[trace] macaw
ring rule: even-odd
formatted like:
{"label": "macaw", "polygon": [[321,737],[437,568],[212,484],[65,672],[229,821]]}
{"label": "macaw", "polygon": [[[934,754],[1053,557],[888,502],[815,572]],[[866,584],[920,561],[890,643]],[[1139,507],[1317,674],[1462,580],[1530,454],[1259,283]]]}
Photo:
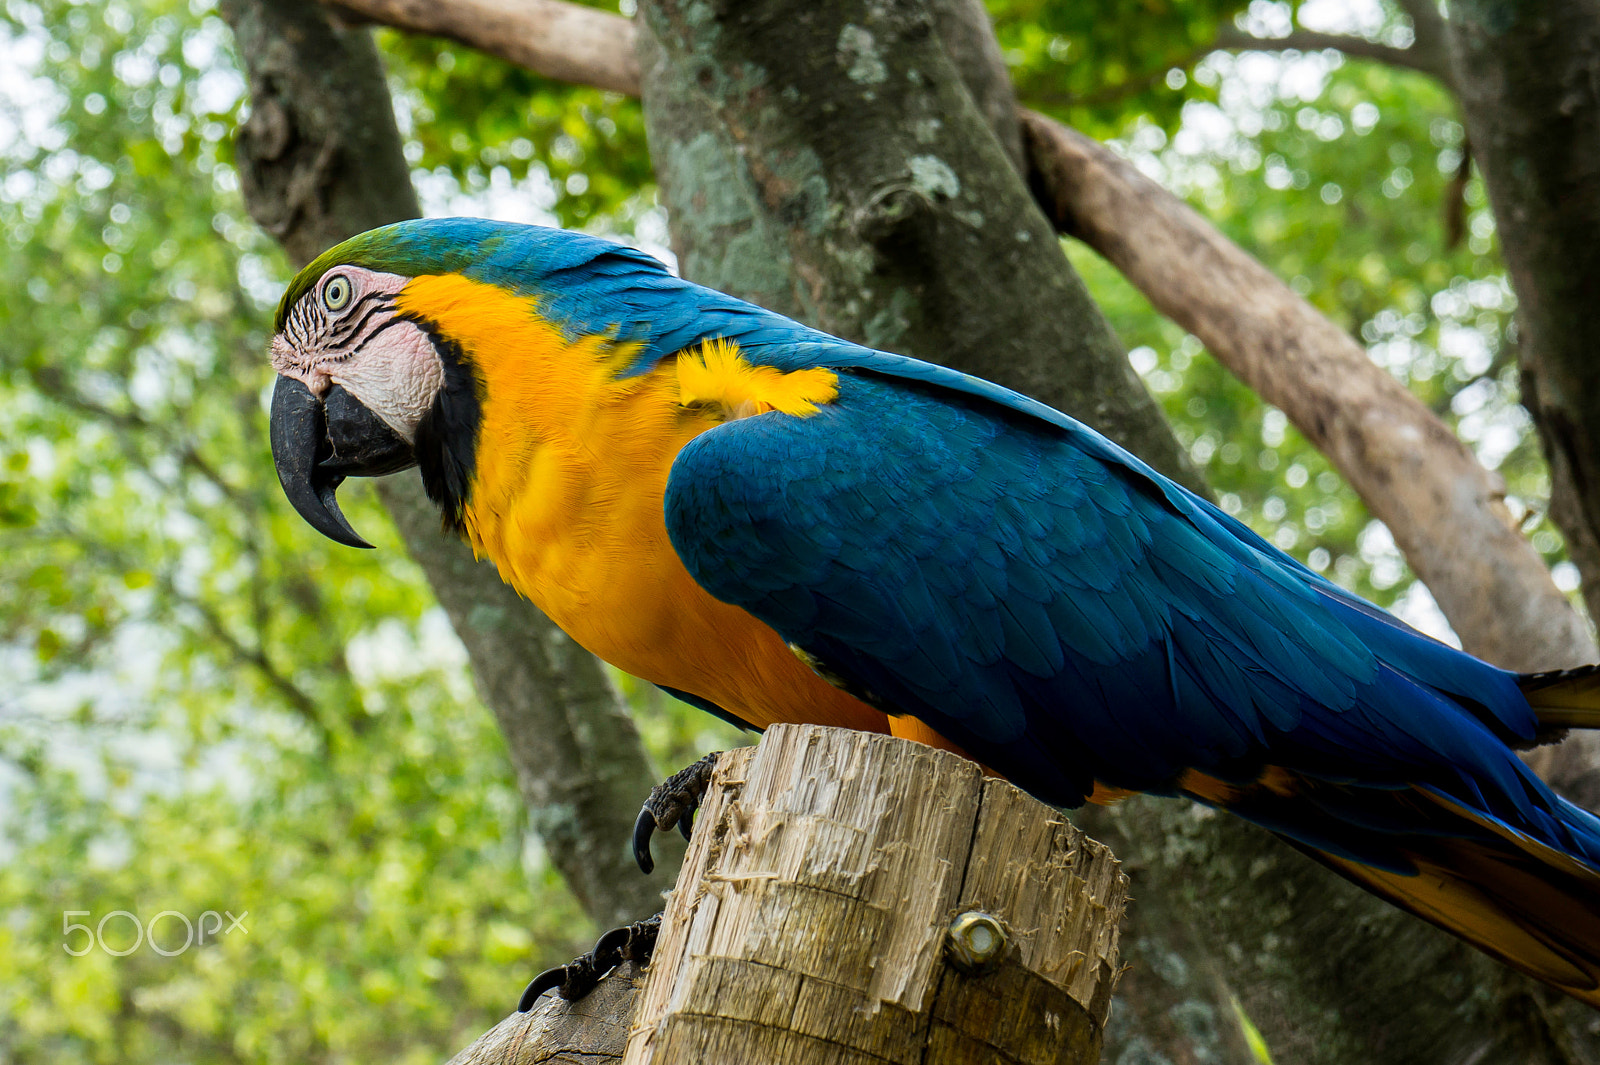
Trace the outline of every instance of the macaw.
{"label": "macaw", "polygon": [[1514,753],[1566,727],[1600,727],[1600,674],[1594,669],[1519,676],[1424,636],[1296,562],[1228,515],[1073,418],[1007,389],[953,370],[857,345],[676,277],[650,255],[591,235],[472,219],[431,219],[388,225],[339,244],[298,273],[281,299],[273,341],[272,451],[286,496],[309,523],[339,543],[365,547],[334,499],[343,478],[416,467],[446,523],[579,643],[616,666],[743,726],[799,721],[895,733],[961,751],[1046,802],[1066,808],[1141,792],[1188,797],[1263,825],[1345,877],[1568,994],[1600,1007],[1600,819],[1555,795]]}

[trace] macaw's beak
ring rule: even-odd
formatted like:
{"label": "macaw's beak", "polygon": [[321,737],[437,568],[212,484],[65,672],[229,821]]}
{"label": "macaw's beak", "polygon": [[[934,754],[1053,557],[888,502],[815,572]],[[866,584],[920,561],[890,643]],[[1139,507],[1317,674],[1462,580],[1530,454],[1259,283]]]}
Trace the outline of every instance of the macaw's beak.
{"label": "macaw's beak", "polygon": [[288,500],[310,525],[338,543],[360,548],[373,547],[355,532],[337,505],[335,491],[346,477],[354,475],[377,476],[409,468],[416,463],[413,447],[341,386],[334,385],[322,400],[314,396],[302,381],[280,375],[275,386],[270,418],[270,438],[277,473]]}

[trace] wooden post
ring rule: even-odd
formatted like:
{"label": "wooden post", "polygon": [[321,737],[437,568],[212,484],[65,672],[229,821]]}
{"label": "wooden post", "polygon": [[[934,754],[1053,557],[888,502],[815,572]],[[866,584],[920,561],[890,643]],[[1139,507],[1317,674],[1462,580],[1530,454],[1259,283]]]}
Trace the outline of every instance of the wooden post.
{"label": "wooden post", "polygon": [[[1115,944],[1128,884],[1108,850],[1079,833],[1064,817],[958,756],[892,737],[808,726],[775,726],[754,747],[728,752],[718,765],[641,991],[612,990],[614,1004],[634,1009],[623,1065],[973,1065],[980,1062],[1073,1065],[1096,1063],[1118,969]],[[562,1061],[559,1047],[545,1040],[534,1055],[518,1031],[550,1033],[564,1007],[547,1002],[526,1019],[510,1018],[456,1062]],[[603,1057],[593,1037],[583,1046],[584,1062],[611,1059],[619,1041],[615,1017]],[[632,972],[613,979],[632,985]]]}

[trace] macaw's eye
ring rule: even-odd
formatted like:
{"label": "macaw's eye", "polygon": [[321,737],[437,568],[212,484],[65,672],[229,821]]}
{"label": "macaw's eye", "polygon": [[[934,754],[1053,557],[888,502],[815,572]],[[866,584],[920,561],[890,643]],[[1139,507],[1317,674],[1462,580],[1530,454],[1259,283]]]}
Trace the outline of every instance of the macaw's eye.
{"label": "macaw's eye", "polygon": [[352,293],[352,286],[348,278],[342,275],[336,275],[328,281],[324,287],[322,297],[325,307],[331,311],[339,311],[346,307],[350,301]]}

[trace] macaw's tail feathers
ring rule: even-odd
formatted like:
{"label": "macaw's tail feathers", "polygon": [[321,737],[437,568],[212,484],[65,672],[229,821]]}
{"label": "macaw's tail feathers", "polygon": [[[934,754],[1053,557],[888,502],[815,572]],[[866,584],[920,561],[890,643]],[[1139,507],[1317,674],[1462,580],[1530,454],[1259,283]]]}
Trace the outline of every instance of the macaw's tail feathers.
{"label": "macaw's tail feathers", "polygon": [[[1600,728],[1600,665],[1590,665],[1573,669],[1525,674],[1518,679],[1519,688],[1535,712],[1542,733],[1575,728]],[[1556,738],[1541,735],[1541,739]]]}
{"label": "macaw's tail feathers", "polygon": [[[1408,875],[1309,847],[1301,849],[1347,878],[1469,942],[1508,965],[1549,984],[1590,1005],[1600,1008],[1600,869],[1431,791],[1415,790],[1408,794],[1435,807],[1422,834],[1408,834],[1402,847],[1416,873]],[[1600,821],[1565,802],[1556,812],[1564,827],[1594,847],[1600,846]]]}

